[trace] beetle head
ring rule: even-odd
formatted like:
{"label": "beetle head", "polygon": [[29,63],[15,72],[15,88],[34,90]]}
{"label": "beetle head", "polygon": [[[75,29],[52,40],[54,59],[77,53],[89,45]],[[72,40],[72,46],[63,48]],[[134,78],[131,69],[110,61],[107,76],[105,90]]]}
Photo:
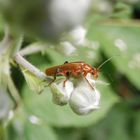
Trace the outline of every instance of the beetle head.
{"label": "beetle head", "polygon": [[95,68],[92,69],[92,74],[95,80],[98,78],[99,74],[99,69]]}

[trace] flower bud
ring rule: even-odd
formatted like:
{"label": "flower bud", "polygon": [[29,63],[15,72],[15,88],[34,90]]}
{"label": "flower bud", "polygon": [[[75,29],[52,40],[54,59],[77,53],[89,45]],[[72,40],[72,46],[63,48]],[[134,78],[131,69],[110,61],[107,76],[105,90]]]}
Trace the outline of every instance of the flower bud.
{"label": "flower bud", "polygon": [[88,84],[90,83],[86,83],[88,82],[83,78],[80,82],[80,78],[78,81],[79,83],[72,93],[69,101],[70,106],[75,113],[79,115],[84,115],[88,114],[94,110],[99,108],[100,94],[98,90],[94,87],[94,89]]}
{"label": "flower bud", "polygon": [[64,86],[64,79],[58,79],[58,80],[51,84],[50,89],[51,87],[52,95],[53,95],[52,99],[55,104],[59,105],[63,105],[67,104],[68,101],[73,90],[73,83],[69,80],[66,81]]}

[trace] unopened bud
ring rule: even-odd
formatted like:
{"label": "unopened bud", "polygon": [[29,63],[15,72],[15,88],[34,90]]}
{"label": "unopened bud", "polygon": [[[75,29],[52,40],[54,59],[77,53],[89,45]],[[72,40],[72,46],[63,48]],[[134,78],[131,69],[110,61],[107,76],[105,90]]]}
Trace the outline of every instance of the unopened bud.
{"label": "unopened bud", "polygon": [[71,95],[69,102],[70,106],[75,113],[79,115],[84,115],[88,114],[94,110],[99,108],[100,96],[100,94],[98,90],[94,87],[92,88],[87,82],[84,78],[83,78],[74,90]]}

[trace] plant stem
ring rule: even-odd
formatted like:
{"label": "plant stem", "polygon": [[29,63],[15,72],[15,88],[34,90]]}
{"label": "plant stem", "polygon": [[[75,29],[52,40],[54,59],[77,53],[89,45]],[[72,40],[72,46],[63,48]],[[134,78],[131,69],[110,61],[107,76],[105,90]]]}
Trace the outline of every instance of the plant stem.
{"label": "plant stem", "polygon": [[6,79],[8,79],[8,88],[12,96],[15,101],[16,105],[17,108],[21,102],[21,97],[20,99],[19,93],[16,87],[15,86],[13,81],[11,77],[10,76]]}
{"label": "plant stem", "polygon": [[6,26],[4,31],[5,31],[3,39],[0,44],[0,53],[2,53],[7,50],[10,46],[12,39],[11,40],[10,30],[8,26]]}
{"label": "plant stem", "polygon": [[28,70],[37,77],[43,79],[45,79],[46,81],[47,77],[44,72],[40,71],[40,70],[30,63],[19,53],[18,52],[15,56],[15,61],[24,68]]}
{"label": "plant stem", "polygon": [[38,43],[34,43],[26,47],[19,51],[20,55],[25,56],[25,55],[29,55],[35,53],[40,52],[46,49],[46,45]]}

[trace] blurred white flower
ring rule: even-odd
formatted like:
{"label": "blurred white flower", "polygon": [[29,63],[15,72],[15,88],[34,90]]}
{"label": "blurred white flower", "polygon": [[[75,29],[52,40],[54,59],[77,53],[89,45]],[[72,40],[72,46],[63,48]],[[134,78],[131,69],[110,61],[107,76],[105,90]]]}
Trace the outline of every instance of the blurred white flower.
{"label": "blurred white flower", "polygon": [[139,70],[140,68],[140,53],[138,52],[139,53],[135,53],[132,57],[132,58],[129,62],[128,64],[129,68],[134,69],[138,68]]}
{"label": "blurred white flower", "polygon": [[116,41],[114,42],[116,47],[122,52],[126,52],[127,50],[127,46],[125,42],[124,41],[124,40],[117,38],[119,39],[114,40]]}
{"label": "blurred white flower", "polygon": [[28,116],[30,117],[28,118],[31,123],[34,124],[40,124],[41,122],[41,121],[37,116],[33,115],[30,115],[32,116]]}
{"label": "blurred white flower", "polygon": [[85,36],[86,37],[87,30],[83,27],[81,26],[77,26],[77,27],[72,30],[71,30],[69,34],[70,34],[71,41],[76,45],[81,45],[85,44],[86,40]]}
{"label": "blurred white flower", "polygon": [[52,37],[55,38],[60,37],[63,33],[67,32],[80,25],[81,25],[86,15],[90,5],[90,2],[91,0],[56,0],[52,0],[47,4],[46,5],[46,14],[48,17],[46,18],[46,22],[45,22],[43,30],[44,30],[44,35],[45,33],[48,37]]}
{"label": "blurred white flower", "polygon": [[49,17],[52,24],[57,30],[61,31],[75,26],[80,24],[83,20],[85,16],[90,4],[90,0],[75,0],[77,1],[73,0],[51,0],[49,7],[47,7],[49,12]]}
{"label": "blurred white flower", "polygon": [[59,51],[67,56],[76,55],[77,48],[75,47],[78,46],[82,45],[87,45],[86,32],[87,32],[86,29],[81,26],[78,26],[72,30],[69,31],[71,32],[69,32],[67,37],[66,35],[63,39],[63,40],[67,40],[69,41],[64,41],[60,43],[61,46],[58,51]]}
{"label": "blurred white flower", "polygon": [[51,90],[53,95],[53,98],[52,99],[55,104],[59,105],[63,105],[67,104],[71,94],[73,90],[74,89],[73,84],[70,80],[67,80],[65,83],[65,87],[64,84],[64,79],[59,79],[57,80],[50,85]]}
{"label": "blurred white flower", "polygon": [[69,102],[70,106],[75,113],[79,115],[84,115],[88,114],[94,110],[99,108],[100,97],[100,93],[99,92],[95,87],[94,85],[92,89],[91,87],[83,77],[81,81],[81,79],[78,80],[78,84],[74,90],[73,91],[70,98]]}
{"label": "blurred white flower", "polygon": [[69,56],[73,55],[76,51],[76,49],[70,42],[66,41],[65,42],[61,42],[61,47],[57,49],[59,49],[59,51],[62,51],[60,52],[67,56]]}
{"label": "blurred white flower", "polygon": [[[61,38],[63,33],[67,32],[71,30],[82,23],[86,15],[89,8],[90,2],[92,0],[36,0],[34,3],[33,0],[20,0],[22,1],[16,0],[0,0],[0,12],[4,14],[3,15],[14,31],[20,32],[19,31],[23,32],[28,35],[30,35],[36,38],[48,39],[49,40],[56,39],[56,40]],[[11,18],[6,18],[9,17]]]}

